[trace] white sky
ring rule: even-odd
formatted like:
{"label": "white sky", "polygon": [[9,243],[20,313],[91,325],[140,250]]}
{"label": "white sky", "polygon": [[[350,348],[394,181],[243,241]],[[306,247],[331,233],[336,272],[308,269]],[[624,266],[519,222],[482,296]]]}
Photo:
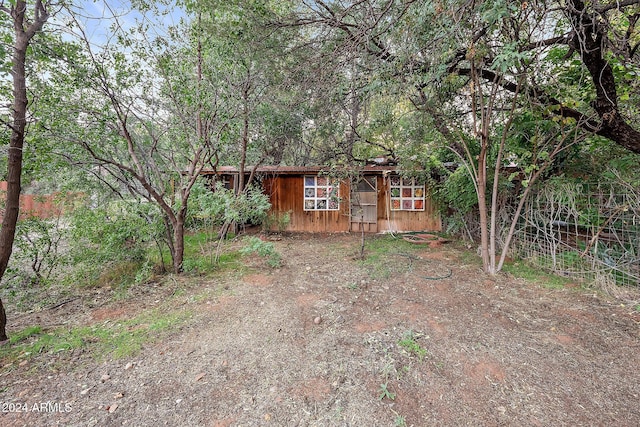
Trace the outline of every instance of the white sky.
{"label": "white sky", "polygon": [[[152,3],[157,10],[143,14],[132,9],[131,1],[126,0],[79,0],[74,3],[72,10],[76,18],[83,27],[89,39],[97,46],[103,45],[113,37],[115,26],[126,32],[134,28],[139,24],[144,22],[150,25],[150,38],[165,35],[169,26],[175,26],[186,16],[183,10],[174,5],[169,6],[158,3]],[[60,22],[69,18],[60,16],[56,21]]]}

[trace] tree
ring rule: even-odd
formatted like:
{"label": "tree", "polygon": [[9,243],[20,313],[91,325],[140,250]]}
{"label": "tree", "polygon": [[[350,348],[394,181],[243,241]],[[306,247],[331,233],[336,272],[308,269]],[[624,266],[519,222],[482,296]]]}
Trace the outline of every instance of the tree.
{"label": "tree", "polygon": [[[295,80],[287,68],[291,66],[291,41],[296,31],[274,31],[269,26],[270,20],[282,15],[289,10],[290,2],[254,0],[238,0],[228,1],[208,0],[204,2],[195,2],[191,7],[198,18],[194,23],[194,32],[201,37],[200,46],[212,70],[211,79],[215,79],[225,103],[236,112],[229,124],[228,142],[222,155],[229,164],[237,165],[240,170],[237,191],[241,193],[253,178],[249,166],[256,167],[263,162],[280,163],[285,159],[288,144],[295,141],[300,133],[301,123],[296,106],[290,104],[296,93]],[[245,180],[245,170],[250,174],[249,179]]]}
{"label": "tree", "polygon": [[[527,93],[531,101],[548,108],[553,114],[574,119],[585,130],[607,138],[635,153],[640,152],[640,133],[631,125],[636,120],[625,118],[630,112],[628,105],[636,105],[626,89],[624,100],[619,95],[627,85],[633,85],[638,68],[638,47],[640,43],[637,8],[640,0],[630,0],[623,2],[584,2],[580,0],[561,2],[544,0],[528,2],[506,0],[497,2],[451,2],[446,5],[439,2],[398,2],[391,0],[368,0],[344,3],[317,1],[302,1],[302,6],[294,12],[288,25],[309,26],[326,29],[316,33],[324,37],[328,31],[341,42],[342,48],[373,57],[390,66],[387,76],[401,80],[419,90],[432,85],[441,86],[448,76],[459,75],[468,77],[471,73],[469,56],[486,65],[478,70],[479,77],[486,85],[499,84],[503,90],[515,93],[517,86],[511,70],[497,67],[512,55],[536,56],[540,67],[532,67],[526,77]],[[581,93],[578,105],[572,106],[573,99],[562,99],[563,92],[557,92],[558,82],[545,73],[545,53],[554,48],[565,49],[564,70],[578,66],[586,71],[580,84],[588,83],[590,91]]]}
{"label": "tree", "polygon": [[[73,143],[80,151],[70,149],[60,153],[74,164],[82,166],[119,194],[126,191],[157,206],[164,220],[173,269],[177,274],[182,271],[184,252],[184,229],[191,189],[203,168],[214,160],[221,139],[227,127],[228,115],[219,102],[219,93],[215,87],[210,87],[202,76],[200,51],[192,44],[182,44],[182,28],[175,28],[154,38],[151,29],[152,15],[139,17],[137,25],[131,28],[121,23],[118,16],[102,17],[113,21],[114,33],[106,40],[93,40],[83,30],[84,26],[78,21],[80,13],[72,10],[68,15],[75,20],[76,49],[68,49],[68,56],[61,59],[65,73],[52,77],[51,84],[57,89],[50,94],[57,107],[57,114],[39,118],[41,127],[49,132],[50,137]],[[154,25],[153,30],[160,32],[165,28]]]}
{"label": "tree", "polygon": [[[391,0],[369,0],[354,2],[303,1],[301,7],[293,13],[289,25],[315,27],[314,37],[332,37],[342,50],[358,56],[377,59],[379,65],[369,78],[397,82],[398,87],[404,87],[416,109],[427,114],[450,148],[466,166],[473,180],[478,200],[483,261],[486,272],[494,273],[501,268],[510,237],[504,240],[500,260],[496,262],[498,201],[502,165],[515,158],[509,143],[523,132],[515,118],[531,110],[538,122],[552,121],[559,125],[548,134],[522,140],[530,142],[528,158],[520,157],[519,164],[528,174],[525,184],[533,184],[565,149],[590,134],[603,136],[636,153],[640,152],[639,132],[631,126],[639,116],[633,100],[638,96],[631,76],[638,72],[637,48],[640,37],[636,28],[638,1],[585,4],[576,0],[563,3],[552,1],[516,2],[510,0],[494,2],[398,2]],[[521,197],[525,197],[531,188],[523,185]],[[618,96],[623,87],[625,97]],[[517,216],[511,219],[514,226]]]}
{"label": "tree", "polygon": [[[21,189],[21,182],[23,151],[27,126],[27,116],[28,104],[26,70],[28,48],[36,34],[40,32],[49,18],[50,3],[42,0],[35,0],[30,10],[27,1],[21,0],[10,1],[6,6],[4,1],[0,1],[0,10],[3,22],[7,16],[13,27],[12,63],[11,72],[13,83],[13,101],[11,107],[12,121],[4,123],[11,129],[7,158],[7,190],[5,202],[5,211],[0,230],[0,279],[5,274],[12,252],[19,212],[19,200]],[[0,341],[7,341],[6,326],[6,312],[0,299]]]}

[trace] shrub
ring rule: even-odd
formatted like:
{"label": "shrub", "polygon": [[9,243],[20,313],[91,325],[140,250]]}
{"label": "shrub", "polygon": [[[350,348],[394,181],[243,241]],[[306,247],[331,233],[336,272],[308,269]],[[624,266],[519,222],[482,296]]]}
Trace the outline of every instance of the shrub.
{"label": "shrub", "polygon": [[277,252],[273,243],[263,241],[259,238],[255,237],[248,237],[244,239],[245,245],[246,246],[239,250],[244,255],[256,254],[261,257],[266,259],[266,264],[273,268],[281,267],[281,255]]}

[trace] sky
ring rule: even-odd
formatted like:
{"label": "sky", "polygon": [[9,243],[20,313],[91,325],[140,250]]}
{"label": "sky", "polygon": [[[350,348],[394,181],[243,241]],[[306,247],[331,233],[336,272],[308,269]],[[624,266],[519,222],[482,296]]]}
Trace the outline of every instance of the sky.
{"label": "sky", "polygon": [[149,24],[149,36],[153,37],[166,34],[166,29],[170,26],[175,26],[186,16],[183,10],[175,5],[166,5],[161,2],[150,3],[157,11],[151,11],[144,14],[134,9],[130,0],[81,0],[76,2],[73,11],[75,17],[83,27],[86,34],[95,46],[103,45],[113,37],[115,29],[118,28],[127,32],[135,28],[141,23]]}

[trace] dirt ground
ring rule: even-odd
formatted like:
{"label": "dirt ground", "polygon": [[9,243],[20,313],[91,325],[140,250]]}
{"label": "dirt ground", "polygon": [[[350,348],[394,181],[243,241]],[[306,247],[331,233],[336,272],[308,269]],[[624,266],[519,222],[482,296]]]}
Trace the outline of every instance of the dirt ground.
{"label": "dirt ground", "polygon": [[[285,236],[274,242],[283,259],[283,267],[272,270],[255,258],[247,257],[248,271],[217,278],[190,278],[142,286],[125,301],[94,293],[51,310],[14,316],[14,327],[69,319],[86,324],[124,319],[170,300],[193,315],[167,338],[146,346],[134,357],[96,362],[95,357],[77,351],[33,358],[22,366],[3,367],[0,373],[1,426],[571,426],[639,426],[640,418],[640,313],[627,303],[576,286],[554,289],[506,275],[488,276],[453,243],[439,247],[420,246],[413,252],[391,250],[373,264],[354,260],[359,244],[358,235],[304,236]],[[43,402],[50,404],[41,412],[32,407]],[[13,413],[17,404],[28,410]]]}

